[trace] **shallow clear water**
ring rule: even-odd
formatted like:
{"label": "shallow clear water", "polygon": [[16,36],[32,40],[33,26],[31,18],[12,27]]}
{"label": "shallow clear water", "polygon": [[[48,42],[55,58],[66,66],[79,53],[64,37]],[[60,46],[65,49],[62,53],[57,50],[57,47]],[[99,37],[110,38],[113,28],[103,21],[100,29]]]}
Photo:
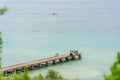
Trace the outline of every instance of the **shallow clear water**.
{"label": "shallow clear water", "polygon": [[[119,5],[120,1],[118,0],[83,0],[24,0],[1,0],[0,3],[0,7],[5,6],[6,6],[10,9],[2,16],[0,16],[0,31],[2,31],[2,35],[4,43],[3,42],[2,57],[3,66],[7,66],[19,63],[36,60],[38,59],[45,58],[50,56],[54,56],[57,52],[60,54],[67,53],[72,49],[76,49],[80,51],[82,54],[82,60],[74,61],[60,64],[32,71],[29,73],[33,76],[36,75],[40,73],[45,74],[48,69],[54,69],[60,72],[63,76],[71,78],[79,78],[82,80],[104,80],[103,75],[104,74],[109,73],[109,68],[113,61],[115,60],[116,54],[120,49],[120,42],[119,44],[120,39],[119,34],[120,36],[120,23],[119,25],[120,17],[120,7]],[[59,15],[52,15],[53,13],[57,13]]]}

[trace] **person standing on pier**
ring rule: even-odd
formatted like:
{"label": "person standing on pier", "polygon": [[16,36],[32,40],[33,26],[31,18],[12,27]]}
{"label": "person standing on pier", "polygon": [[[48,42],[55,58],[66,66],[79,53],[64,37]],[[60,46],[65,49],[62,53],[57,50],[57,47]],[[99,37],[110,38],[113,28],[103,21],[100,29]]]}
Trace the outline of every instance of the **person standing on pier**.
{"label": "person standing on pier", "polygon": [[56,53],[55,57],[58,57],[59,55],[60,54]]}

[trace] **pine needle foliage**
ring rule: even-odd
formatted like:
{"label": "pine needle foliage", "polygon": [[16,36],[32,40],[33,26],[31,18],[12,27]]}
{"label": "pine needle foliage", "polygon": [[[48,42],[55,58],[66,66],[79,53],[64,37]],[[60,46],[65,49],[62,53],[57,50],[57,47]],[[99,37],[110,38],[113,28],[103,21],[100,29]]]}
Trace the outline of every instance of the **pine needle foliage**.
{"label": "pine needle foliage", "polygon": [[117,55],[117,59],[116,60],[110,68],[111,74],[108,76],[105,75],[104,78],[105,76],[105,80],[120,80],[120,52],[118,52]]}
{"label": "pine needle foliage", "polygon": [[2,7],[4,8],[0,8],[0,14],[2,15],[9,9],[6,7]]}

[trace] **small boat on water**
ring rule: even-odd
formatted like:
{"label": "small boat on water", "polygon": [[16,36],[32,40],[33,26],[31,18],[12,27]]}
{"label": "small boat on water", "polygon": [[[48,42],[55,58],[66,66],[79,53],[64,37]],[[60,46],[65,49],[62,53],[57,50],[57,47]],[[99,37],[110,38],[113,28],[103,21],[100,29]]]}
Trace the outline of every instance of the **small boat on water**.
{"label": "small boat on water", "polygon": [[58,13],[52,13],[52,15],[58,15]]}

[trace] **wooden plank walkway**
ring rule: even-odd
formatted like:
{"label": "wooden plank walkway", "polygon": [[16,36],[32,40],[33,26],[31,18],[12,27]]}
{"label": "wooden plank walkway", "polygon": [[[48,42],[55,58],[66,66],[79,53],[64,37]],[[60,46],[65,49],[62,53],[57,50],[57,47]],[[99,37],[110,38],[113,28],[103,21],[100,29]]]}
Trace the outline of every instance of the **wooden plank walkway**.
{"label": "wooden plank walkway", "polygon": [[75,58],[81,58],[81,54],[77,53],[75,53],[75,54],[71,56],[69,52],[68,54],[65,54],[59,55],[56,57],[57,56],[51,57],[46,58],[33,61],[29,62],[21,63],[22,64],[17,64],[2,68],[0,71],[4,74],[13,73],[14,72],[21,71],[25,71],[23,70],[27,67],[29,69],[34,69],[35,65],[37,67],[42,67],[43,62],[47,67],[48,63],[48,62],[52,61],[54,65],[56,62],[56,60],[59,60],[59,62],[62,62],[62,59],[65,59],[67,61],[70,59],[74,59],[75,61]]}

